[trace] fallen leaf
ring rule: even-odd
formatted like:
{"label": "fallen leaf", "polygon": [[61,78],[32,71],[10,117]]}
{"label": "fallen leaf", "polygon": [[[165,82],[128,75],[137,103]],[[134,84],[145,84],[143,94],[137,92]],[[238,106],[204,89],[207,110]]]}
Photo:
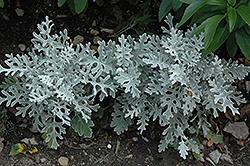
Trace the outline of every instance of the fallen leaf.
{"label": "fallen leaf", "polygon": [[202,143],[204,146],[207,146],[208,141],[207,140],[203,140]]}
{"label": "fallen leaf", "polygon": [[15,144],[11,142],[7,141],[10,146],[11,146],[11,150],[9,154],[9,155],[14,156],[12,155],[16,155],[20,153],[24,153],[24,155],[27,151],[27,145],[24,143],[19,143]]}
{"label": "fallen leaf", "polygon": [[120,142],[118,139],[117,142],[115,154],[117,154],[118,150],[119,150]]}
{"label": "fallen leaf", "polygon": [[130,154],[125,157],[126,158],[132,158],[133,156],[133,154]]}
{"label": "fallen leaf", "polygon": [[236,140],[237,144],[241,146],[244,146],[244,142],[243,141],[239,139],[240,140]]}
{"label": "fallen leaf", "polygon": [[209,147],[213,145],[214,141],[213,137],[212,139],[210,139],[207,143],[208,148]]}

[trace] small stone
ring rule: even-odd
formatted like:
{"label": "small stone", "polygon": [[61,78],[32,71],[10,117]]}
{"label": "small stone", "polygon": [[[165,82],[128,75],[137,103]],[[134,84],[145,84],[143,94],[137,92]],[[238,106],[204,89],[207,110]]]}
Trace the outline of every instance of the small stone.
{"label": "small stone", "polygon": [[34,133],[38,133],[38,131],[37,127],[33,125],[30,129],[31,132]]}
{"label": "small stone", "polygon": [[70,157],[70,160],[73,160],[74,158],[74,156],[72,154]]}
{"label": "small stone", "polygon": [[93,20],[92,25],[92,26],[96,26],[97,25],[96,20]]}
{"label": "small stone", "polygon": [[47,161],[47,159],[46,158],[42,158],[40,159],[41,163],[43,163]]}
{"label": "small stone", "polygon": [[73,44],[74,45],[81,44],[79,43],[83,42],[84,38],[80,35],[78,35],[74,37]]}
{"label": "small stone", "polygon": [[109,34],[113,34],[114,32],[114,30],[113,29],[103,28],[101,26],[101,32],[105,32]]}
{"label": "small stone", "polygon": [[248,127],[245,122],[236,122],[232,123],[231,122],[227,123],[223,130],[224,131],[230,133],[236,138],[242,140],[248,139],[247,138],[249,134],[249,130]]}
{"label": "small stone", "polygon": [[24,10],[19,8],[16,8],[15,11],[16,12],[19,17],[20,15],[20,17],[24,15]]}
{"label": "small stone", "polygon": [[95,36],[93,40],[94,44],[98,44],[98,41],[102,41],[102,38],[98,36],[96,36],[96,38]]}
{"label": "small stone", "polygon": [[65,157],[60,157],[58,160],[59,163],[63,166],[67,166],[69,161],[69,159]]}
{"label": "small stone", "polygon": [[137,140],[138,142],[138,137],[132,137],[132,141],[136,142]]}
{"label": "small stone", "polygon": [[94,29],[91,29],[90,33],[95,36],[97,36],[99,33],[100,32]]}
{"label": "small stone", "polygon": [[210,154],[209,152],[209,156],[214,163],[217,164],[218,164],[220,158],[222,154],[217,150],[212,151]]}
{"label": "small stone", "polygon": [[232,160],[231,156],[230,156],[227,154],[222,154],[220,159],[223,160],[224,160],[229,163],[232,164],[233,164],[233,160]]}
{"label": "small stone", "polygon": [[24,44],[19,44],[18,46],[21,51],[25,51],[26,47]]}

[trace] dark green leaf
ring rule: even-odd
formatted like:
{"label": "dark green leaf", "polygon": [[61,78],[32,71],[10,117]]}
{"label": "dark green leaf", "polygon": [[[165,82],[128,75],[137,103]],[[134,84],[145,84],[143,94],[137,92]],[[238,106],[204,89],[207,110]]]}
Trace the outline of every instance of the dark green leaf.
{"label": "dark green leaf", "polygon": [[73,117],[73,118],[71,122],[71,126],[74,130],[76,132],[81,136],[84,134],[84,136],[90,138],[92,135],[92,129],[90,127],[94,126],[94,124],[92,120],[88,119],[88,122],[85,121],[85,119],[83,119],[81,114],[79,113],[77,114]]}
{"label": "dark green leaf", "polygon": [[103,6],[104,5],[104,1],[102,0],[97,0],[95,1],[98,5],[99,6]]}
{"label": "dark green leaf", "polygon": [[141,7],[144,11],[144,15],[147,13],[151,5],[150,6],[151,0],[146,0],[144,1],[143,2],[143,3]]}
{"label": "dark green leaf", "polygon": [[174,11],[175,11],[179,10],[182,5],[182,4],[183,3],[178,0],[173,0],[172,3],[172,7]]}
{"label": "dark green leaf", "polygon": [[206,25],[209,19],[206,20],[193,31],[192,35],[197,34],[198,34],[204,31]]}
{"label": "dark green leaf", "polygon": [[231,11],[228,12],[228,17],[229,29],[230,33],[233,31],[237,18],[236,10],[233,8],[229,10]]}
{"label": "dark green leaf", "polygon": [[190,4],[186,9],[182,18],[178,26],[179,27],[182,25],[193,15],[202,7],[205,5],[208,0],[205,0],[201,1],[195,1]]}
{"label": "dark green leaf", "polygon": [[248,34],[249,36],[250,34],[250,27],[246,25],[245,27],[244,25],[245,30]]}
{"label": "dark green leaf", "polygon": [[240,6],[236,9],[239,14],[244,21],[250,26],[250,8],[249,7],[245,5],[242,5]]}
{"label": "dark green leaf", "polygon": [[210,0],[206,3],[209,5],[213,5],[225,7],[227,6],[227,2],[224,0]]}
{"label": "dark green leaf", "polygon": [[235,37],[235,32],[234,32],[232,33],[228,36],[228,38],[226,44],[227,51],[230,57],[234,57],[237,51],[237,45]]}
{"label": "dark green leaf", "polygon": [[74,0],[75,8],[76,13],[78,14],[82,12],[85,8],[87,3],[87,0]]}
{"label": "dark green leaf", "polygon": [[187,4],[191,4],[194,0],[178,0],[180,1]]}
{"label": "dark green leaf", "polygon": [[3,9],[4,5],[4,0],[0,0],[0,7],[2,7]]}
{"label": "dark green leaf", "polygon": [[58,3],[58,7],[60,7],[67,1],[65,0],[58,0],[57,5]]}
{"label": "dark green leaf", "polygon": [[210,17],[211,17],[218,14],[222,14],[222,12],[220,11],[216,11],[210,12],[212,11],[206,12],[200,11],[202,12],[197,12],[192,18],[191,22],[190,23],[192,26],[195,22],[197,24],[202,23]]}
{"label": "dark green leaf", "polygon": [[67,0],[68,5],[73,15],[77,14],[76,13],[75,8],[74,0]]}
{"label": "dark green leaf", "polygon": [[206,50],[208,48],[212,41],[214,37],[215,32],[220,22],[224,17],[224,15],[216,15],[208,19],[208,21],[206,25],[205,24],[204,40],[205,44],[204,45]]}
{"label": "dark green leaf", "polygon": [[163,0],[160,5],[158,18],[159,20],[159,22],[163,19],[168,12],[172,9],[172,3],[171,5],[172,0]]}
{"label": "dark green leaf", "polygon": [[249,52],[250,44],[250,35],[246,32],[244,28],[240,28],[242,29],[238,29],[236,32],[236,36],[235,34],[236,41],[245,57],[249,60],[250,60],[250,50]]}
{"label": "dark green leaf", "polygon": [[156,20],[149,18],[152,16],[150,15],[144,15],[140,17],[135,19],[133,24],[144,23],[149,23],[154,21]]}
{"label": "dark green leaf", "polygon": [[228,25],[226,25],[226,26],[222,28],[218,28],[215,33],[213,40],[208,48],[203,50],[202,53],[202,57],[203,57],[216,50],[223,44],[228,37],[229,35]]}
{"label": "dark green leaf", "polygon": [[236,4],[236,0],[227,0],[230,5],[233,6]]}

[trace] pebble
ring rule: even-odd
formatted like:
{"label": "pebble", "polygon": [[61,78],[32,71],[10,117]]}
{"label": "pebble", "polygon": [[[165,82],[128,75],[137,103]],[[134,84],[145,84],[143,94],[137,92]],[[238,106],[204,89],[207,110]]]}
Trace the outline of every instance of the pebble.
{"label": "pebble", "polygon": [[101,32],[105,32],[111,34],[115,33],[114,32],[114,30],[112,29],[105,28],[101,27],[100,30],[101,28]]}
{"label": "pebble", "polygon": [[42,158],[40,159],[41,163],[43,163],[47,161],[47,159],[46,158]]}
{"label": "pebble", "polygon": [[95,36],[93,40],[94,44],[98,44],[98,41],[102,41],[103,39],[101,37],[97,36],[96,37]]}
{"label": "pebble", "polygon": [[224,128],[223,131],[230,133],[236,138],[242,140],[248,139],[247,138],[249,134],[249,130],[245,122],[233,122],[235,123],[228,122]]}
{"label": "pebble", "polygon": [[59,163],[63,166],[68,166],[69,159],[65,157],[60,157],[58,160]]}
{"label": "pebble", "polygon": [[22,16],[24,15],[24,10],[19,8],[16,8],[15,11],[17,15],[21,17]]}
{"label": "pebble", "polygon": [[84,38],[82,37],[84,36],[78,35],[74,37],[73,44],[74,45],[81,44],[79,43],[83,42]]}
{"label": "pebble", "polygon": [[94,29],[91,29],[90,33],[95,36],[97,36],[99,33],[100,32]]}
{"label": "pebble", "polygon": [[92,26],[96,26],[97,25],[96,20],[93,20],[92,25]]}
{"label": "pebble", "polygon": [[136,142],[137,140],[138,142],[138,137],[132,137],[132,141]]}
{"label": "pebble", "polygon": [[26,47],[24,44],[19,44],[18,46],[21,51],[25,51]]}

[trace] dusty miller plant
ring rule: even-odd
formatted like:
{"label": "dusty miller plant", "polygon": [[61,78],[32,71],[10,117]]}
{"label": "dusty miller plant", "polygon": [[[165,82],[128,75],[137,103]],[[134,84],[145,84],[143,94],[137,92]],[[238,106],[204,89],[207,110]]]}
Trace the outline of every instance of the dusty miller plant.
{"label": "dusty miller plant", "polygon": [[[111,125],[117,134],[125,132],[131,124],[136,123],[141,133],[145,130],[150,120],[157,121],[165,129],[159,145],[159,152],[165,151],[168,146],[172,145],[179,150],[181,156],[185,159],[189,150],[199,154],[199,148],[197,142],[189,137],[188,133],[194,133],[195,129],[192,122],[196,122],[199,128],[206,132],[208,123],[206,119],[207,110],[211,110],[214,117],[218,117],[218,111],[225,112],[228,107],[234,114],[239,113],[234,105],[246,102],[232,84],[235,79],[243,79],[248,73],[250,68],[231,61],[227,62],[213,54],[200,59],[201,51],[204,47],[203,34],[199,36],[191,36],[195,26],[184,33],[173,25],[172,16],[168,15],[165,20],[170,29],[163,27],[164,36],[148,35],[144,34],[136,40],[130,36],[126,37],[123,35],[118,38],[119,44],[111,41],[107,42],[100,42],[97,52],[90,49],[90,42],[84,46],[80,44],[75,49],[69,41],[66,30],[53,35],[51,31],[53,24],[46,16],[46,21],[38,25],[39,34],[34,32],[33,48],[29,55],[6,55],[5,63],[8,67],[1,67],[0,72],[7,76],[2,91],[4,97],[0,97],[0,104],[6,101],[6,106],[13,106],[18,104],[17,115],[25,116],[27,114],[34,119],[34,124],[44,136],[45,140],[53,148],[58,148],[57,138],[62,139],[66,126],[70,126],[80,135],[90,137],[92,133],[91,128],[94,124],[91,119],[91,113],[100,107],[95,101],[102,101],[105,97],[110,96],[116,99]],[[115,97],[117,90],[121,91],[120,95]]]}

